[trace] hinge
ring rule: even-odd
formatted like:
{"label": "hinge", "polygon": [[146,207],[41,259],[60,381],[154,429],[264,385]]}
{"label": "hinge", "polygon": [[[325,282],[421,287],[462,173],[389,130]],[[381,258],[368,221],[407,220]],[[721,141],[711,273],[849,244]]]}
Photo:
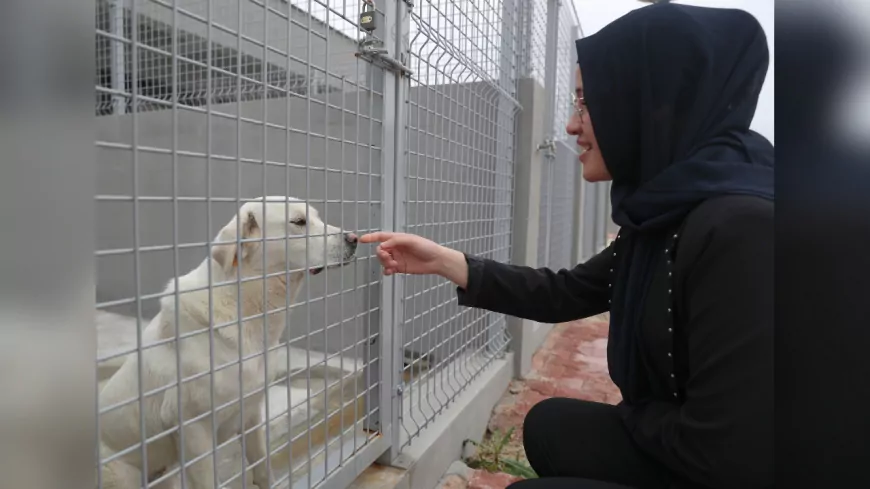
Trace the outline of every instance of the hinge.
{"label": "hinge", "polygon": [[552,138],[546,138],[542,143],[537,146],[537,150],[543,152],[544,156],[551,158],[555,158],[556,154],[556,149],[555,140]]}
{"label": "hinge", "polygon": [[380,67],[397,73],[400,77],[413,75],[413,71],[408,68],[400,61],[393,58],[387,54],[388,50],[383,45],[384,42],[374,37],[368,37],[359,42],[359,50],[355,55],[360,58],[364,59]]}

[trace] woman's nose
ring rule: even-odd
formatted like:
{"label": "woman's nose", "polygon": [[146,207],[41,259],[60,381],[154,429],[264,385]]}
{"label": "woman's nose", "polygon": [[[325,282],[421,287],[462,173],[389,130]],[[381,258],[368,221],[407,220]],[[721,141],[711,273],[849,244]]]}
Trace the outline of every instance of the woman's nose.
{"label": "woman's nose", "polygon": [[566,126],[566,130],[567,134],[575,136],[579,135],[582,129],[582,125],[579,120],[579,119],[576,115],[572,115],[568,122]]}

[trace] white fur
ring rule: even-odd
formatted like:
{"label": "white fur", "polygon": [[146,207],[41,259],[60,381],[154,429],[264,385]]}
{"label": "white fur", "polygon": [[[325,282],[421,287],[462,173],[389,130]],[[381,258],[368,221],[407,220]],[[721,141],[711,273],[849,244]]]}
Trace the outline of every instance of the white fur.
{"label": "white fur", "polygon": [[[341,229],[324,224],[315,208],[293,198],[271,196],[262,199],[242,205],[237,215],[219,233],[209,257],[192,271],[176,280],[171,280],[165,290],[172,294],[162,298],[160,312],[143,331],[143,345],[194,332],[199,333],[181,340],[177,356],[175,340],[149,348],[142,353],[141,373],[145,398],[142,408],[146,438],[172,431],[147,444],[147,463],[149,480],[179,463],[182,449],[185,465],[239,434],[239,427],[251,428],[264,423],[261,406],[266,382],[264,348],[278,345],[286,324],[283,309],[297,297],[306,269],[315,272],[326,266],[340,266],[353,258],[356,246]],[[139,400],[103,414],[100,419],[101,460],[141,443]],[[132,354],[108,381],[99,396],[101,409],[139,398],[139,357]],[[141,488],[141,447],[106,464],[102,470],[104,489]],[[253,470],[253,482],[262,489],[266,489],[271,478],[266,469],[267,451],[262,428],[245,435],[248,464],[260,463]],[[186,468],[187,486],[192,489],[215,489],[212,453]],[[243,319],[269,312],[266,326],[261,317],[242,321],[241,332],[237,324],[213,330],[209,322],[209,290],[196,290],[209,286],[209,261],[212,269],[212,326],[235,322],[240,308]],[[238,277],[257,277],[292,270],[266,279],[265,299],[263,279],[242,283],[239,304]],[[242,239],[282,237],[290,239],[244,243],[237,249],[238,229]],[[195,380],[183,381],[180,396],[176,387],[178,357],[183,378],[198,376]],[[245,394],[256,393],[244,399],[244,419],[240,419],[240,378]],[[211,416],[215,416],[217,439],[213,440]],[[179,436],[179,413],[184,419],[183,437]],[[211,382],[214,386],[215,413],[211,404]],[[213,354],[214,375],[209,374],[211,350]],[[239,373],[239,349],[245,359]]]}

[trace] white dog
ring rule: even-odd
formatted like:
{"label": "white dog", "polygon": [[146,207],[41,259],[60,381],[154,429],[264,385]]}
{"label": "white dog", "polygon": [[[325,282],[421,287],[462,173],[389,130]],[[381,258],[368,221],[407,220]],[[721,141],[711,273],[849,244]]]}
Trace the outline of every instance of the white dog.
{"label": "white dog", "polygon": [[[237,215],[219,233],[209,257],[190,273],[178,278],[178,294],[161,298],[161,310],[143,331],[144,344],[159,343],[143,351],[141,366],[137,355],[131,355],[100,392],[100,409],[125,404],[100,416],[101,459],[114,458],[102,468],[103,488],[141,488],[143,464],[141,453],[140,408],[142,413],[147,447],[147,475],[149,479],[184,460],[188,487],[195,489],[214,489],[216,485],[212,449],[239,434],[239,428],[244,426],[245,456],[253,468],[253,481],[259,488],[266,489],[271,476],[266,469],[267,450],[263,429],[250,429],[263,423],[261,404],[267,382],[264,349],[277,346],[285,328],[286,303],[295,301],[306,272],[317,274],[326,267],[339,266],[353,260],[358,237],[322,222],[316,209],[296,199],[272,196],[242,205]],[[212,315],[209,323],[209,260],[212,268]],[[265,295],[263,279],[242,282],[240,292],[236,282],[239,277],[265,277]],[[141,407],[138,400],[140,374],[145,399]],[[182,375],[181,393],[177,389],[177,361]],[[174,280],[166,288],[167,294],[176,292]],[[219,327],[236,321],[240,310],[244,322]],[[213,437],[212,416],[217,427],[217,438]],[[237,247],[239,228],[243,242]],[[183,338],[176,347],[176,333]],[[242,401],[245,419],[240,419]],[[209,373],[213,358],[214,375]],[[184,430],[177,429],[182,418]],[[240,390],[246,395],[240,402]],[[264,310],[268,318],[264,326]]]}

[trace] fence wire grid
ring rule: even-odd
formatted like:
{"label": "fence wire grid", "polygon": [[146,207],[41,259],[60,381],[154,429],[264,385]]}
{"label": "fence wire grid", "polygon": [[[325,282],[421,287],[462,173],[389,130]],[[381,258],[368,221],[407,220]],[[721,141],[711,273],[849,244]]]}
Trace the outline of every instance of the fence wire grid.
{"label": "fence wire grid", "polygon": [[[457,307],[454,286],[436,277],[405,276],[384,280],[372,246],[357,246],[357,236],[383,228],[411,232],[468,253],[504,262],[511,261],[518,119],[523,111],[517,99],[519,79],[532,78],[551,90],[557,110],[549,127],[565,126],[571,59],[560,49],[558,71],[545,66],[549,2],[538,0],[421,0],[414,5],[397,0],[364,3],[357,0],[97,0],[95,7],[96,222],[97,442],[98,488],[133,487],[170,489],[346,487],[368,464],[406,449],[511,343],[504,315]],[[564,170],[548,164],[546,229],[560,226],[573,209],[573,165],[565,158]],[[545,244],[548,263],[561,264],[571,232]],[[359,26],[362,11],[375,11],[377,27],[368,33]],[[559,42],[568,38],[577,16],[561,20]],[[373,56],[366,45],[382,48]]]}
{"label": "fence wire grid", "polygon": [[[403,229],[465,252],[502,261],[510,259],[510,244],[513,165],[514,116],[519,107],[510,95],[516,90],[515,80],[498,73],[513,70],[513,66],[504,66],[504,58],[515,58],[513,39],[504,37],[504,24],[514,25],[513,12],[503,1],[463,2],[439,0],[422,2],[411,15],[410,38],[411,76],[406,123],[407,159],[404,223]],[[457,307],[454,286],[436,277],[403,277],[402,321],[399,335],[405,357],[401,378],[402,408],[399,415],[401,447],[411,443],[492,360],[506,349],[509,340],[503,315]]]}

